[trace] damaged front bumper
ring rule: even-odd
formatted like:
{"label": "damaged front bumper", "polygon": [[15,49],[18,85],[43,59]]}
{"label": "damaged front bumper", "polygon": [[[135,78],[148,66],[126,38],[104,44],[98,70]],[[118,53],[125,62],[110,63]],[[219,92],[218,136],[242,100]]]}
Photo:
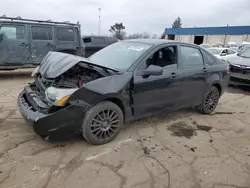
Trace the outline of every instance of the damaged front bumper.
{"label": "damaged front bumper", "polygon": [[20,111],[23,116],[29,121],[33,122],[33,127],[35,132],[39,135],[47,140],[56,141],[62,141],[71,137],[74,135],[81,133],[81,126],[85,111],[89,108],[90,105],[82,101],[76,101],[72,102],[67,106],[56,111],[52,113],[44,113],[42,109],[46,107],[44,103],[39,98],[32,89],[28,86],[26,86],[23,91],[19,94],[17,103]]}

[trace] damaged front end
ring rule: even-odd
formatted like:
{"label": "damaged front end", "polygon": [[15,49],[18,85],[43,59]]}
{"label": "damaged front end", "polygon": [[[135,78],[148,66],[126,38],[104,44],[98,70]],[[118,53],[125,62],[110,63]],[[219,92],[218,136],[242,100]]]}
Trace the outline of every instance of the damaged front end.
{"label": "damaged front end", "polygon": [[71,55],[54,52],[50,52],[43,60],[39,69],[32,74],[35,76],[35,82],[24,87],[18,98],[18,105],[21,112],[25,118],[33,122],[33,126],[36,133],[48,140],[53,140],[57,141],[64,140],[72,136],[81,132],[82,118],[83,120],[84,113],[91,105],[91,104],[81,99],[90,97],[86,95],[97,95],[90,91],[86,92],[85,96],[77,97],[70,97],[78,91],[84,89],[84,85],[92,81],[112,75],[109,71],[94,67],[86,63],[87,59]]}

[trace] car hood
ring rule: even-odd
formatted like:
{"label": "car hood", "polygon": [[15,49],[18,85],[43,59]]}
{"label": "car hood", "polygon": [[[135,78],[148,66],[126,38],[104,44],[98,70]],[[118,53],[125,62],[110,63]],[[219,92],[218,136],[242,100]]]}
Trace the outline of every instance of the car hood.
{"label": "car hood", "polygon": [[250,58],[246,58],[239,56],[230,56],[232,57],[228,57],[227,59],[230,64],[235,65],[241,65],[250,66]]}
{"label": "car hood", "polygon": [[[70,69],[72,67],[81,62],[87,63],[93,65],[97,67],[102,67],[104,66],[96,65],[95,64],[95,63],[91,61],[87,58],[82,57],[74,55],[58,52],[54,52],[50,51],[52,52],[48,52],[46,56],[42,59],[39,70],[38,71],[42,76],[42,77],[51,79],[55,78],[59,76]],[[109,69],[111,68],[103,67]]]}

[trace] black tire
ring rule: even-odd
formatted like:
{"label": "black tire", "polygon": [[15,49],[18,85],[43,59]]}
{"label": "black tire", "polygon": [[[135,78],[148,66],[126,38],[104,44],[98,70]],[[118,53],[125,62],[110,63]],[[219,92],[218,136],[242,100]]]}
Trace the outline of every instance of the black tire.
{"label": "black tire", "polygon": [[215,109],[218,103],[220,96],[219,90],[214,86],[211,86],[206,93],[200,105],[198,106],[197,107],[198,111],[203,114],[208,114],[212,113]]}
{"label": "black tire", "polygon": [[111,102],[107,101],[100,103],[86,111],[82,126],[82,136],[86,139],[88,143],[96,145],[99,145],[107,143],[114,139],[118,134],[123,124],[124,117],[122,112],[120,108],[115,104]]}

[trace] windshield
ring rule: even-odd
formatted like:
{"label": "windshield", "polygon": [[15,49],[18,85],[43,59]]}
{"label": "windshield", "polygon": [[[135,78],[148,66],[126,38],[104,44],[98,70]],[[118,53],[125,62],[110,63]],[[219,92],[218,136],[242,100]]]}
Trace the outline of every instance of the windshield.
{"label": "windshield", "polygon": [[250,58],[250,48],[248,48],[245,50],[240,54],[239,55],[239,56],[247,58]]}
{"label": "windshield", "polygon": [[208,48],[207,51],[208,51],[212,54],[215,55],[219,55],[220,54],[222,50],[220,49],[216,49]]}
{"label": "windshield", "polygon": [[148,44],[136,42],[122,41],[123,42],[118,42],[111,45],[99,51],[92,55],[89,59],[95,64],[117,70],[127,70],[138,58],[152,46],[151,44]]}
{"label": "windshield", "polygon": [[200,46],[203,48],[209,48],[209,46],[207,45],[201,44]]}
{"label": "windshield", "polygon": [[235,44],[229,44],[229,47],[239,47]]}

